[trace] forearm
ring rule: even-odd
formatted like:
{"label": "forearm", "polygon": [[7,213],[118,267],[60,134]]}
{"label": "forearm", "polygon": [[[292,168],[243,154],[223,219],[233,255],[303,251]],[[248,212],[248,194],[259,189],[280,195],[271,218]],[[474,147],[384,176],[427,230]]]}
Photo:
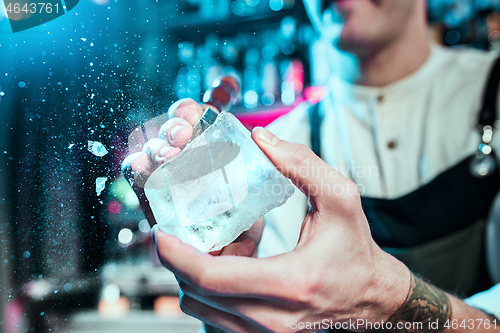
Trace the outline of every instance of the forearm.
{"label": "forearm", "polygon": [[389,321],[396,332],[432,332],[436,333],[441,332],[500,332],[500,323],[493,317],[477,309],[471,307],[467,305],[459,299],[442,291],[436,287],[426,283],[412,274],[411,285],[407,298],[403,305],[389,318]]}

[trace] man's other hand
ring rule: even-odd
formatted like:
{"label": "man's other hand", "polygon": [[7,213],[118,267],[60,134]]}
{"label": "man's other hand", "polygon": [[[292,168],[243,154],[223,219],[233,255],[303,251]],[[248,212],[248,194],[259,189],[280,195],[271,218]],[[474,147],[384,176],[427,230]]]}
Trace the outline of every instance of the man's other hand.
{"label": "man's other hand", "polygon": [[[232,332],[302,332],[315,331],[323,327],[306,328],[307,323],[339,323],[362,320],[373,323],[387,320],[405,301],[410,285],[410,272],[403,264],[380,249],[372,239],[367,221],[363,213],[357,186],[314,155],[307,147],[282,141],[264,129],[260,128],[253,132],[253,139],[278,169],[309,197],[312,207],[303,223],[298,244],[293,252],[273,257],[261,259],[239,256],[213,256],[205,254],[169,235],[157,230],[154,235],[160,261],[178,277],[181,288],[181,307],[183,311],[207,323]],[[363,331],[365,326],[361,325],[356,328]]]}

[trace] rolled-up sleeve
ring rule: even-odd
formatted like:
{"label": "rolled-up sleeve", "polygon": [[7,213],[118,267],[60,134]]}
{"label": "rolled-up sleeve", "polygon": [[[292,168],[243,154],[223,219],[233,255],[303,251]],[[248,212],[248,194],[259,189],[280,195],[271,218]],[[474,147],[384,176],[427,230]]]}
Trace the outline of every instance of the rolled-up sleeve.
{"label": "rolled-up sleeve", "polygon": [[491,314],[500,319],[500,284],[499,284],[486,291],[476,294],[469,298],[463,301],[470,306],[480,309],[484,311],[489,314]]}

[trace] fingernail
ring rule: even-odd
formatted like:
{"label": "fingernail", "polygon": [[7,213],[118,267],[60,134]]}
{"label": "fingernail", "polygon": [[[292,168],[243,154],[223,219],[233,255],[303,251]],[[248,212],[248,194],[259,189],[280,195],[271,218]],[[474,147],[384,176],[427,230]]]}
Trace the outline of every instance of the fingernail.
{"label": "fingernail", "polygon": [[167,159],[171,158],[173,154],[168,155],[171,151],[176,149],[176,148],[168,146],[163,146],[157,153],[156,157],[155,155],[156,162],[161,164],[165,162]]}
{"label": "fingernail", "polygon": [[175,139],[176,134],[185,127],[182,125],[178,125],[174,127],[170,130],[170,137],[172,143]]}
{"label": "fingernail", "polygon": [[185,99],[180,99],[182,100],[179,100],[170,106],[168,110],[168,114],[170,118],[174,117],[174,113],[175,111],[181,103],[185,101]]}
{"label": "fingernail", "polygon": [[257,131],[258,136],[261,141],[263,141],[268,144],[273,146],[277,144],[279,140],[277,137],[263,127],[257,127],[252,131]]}
{"label": "fingernail", "polygon": [[166,146],[162,147],[159,151],[159,156],[164,157],[168,154],[169,151],[173,149],[173,147]]}

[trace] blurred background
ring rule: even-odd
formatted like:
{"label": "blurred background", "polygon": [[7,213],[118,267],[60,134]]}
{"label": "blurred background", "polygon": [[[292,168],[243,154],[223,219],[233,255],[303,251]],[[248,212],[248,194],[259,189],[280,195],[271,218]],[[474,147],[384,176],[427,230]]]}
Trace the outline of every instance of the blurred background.
{"label": "blurred background", "polygon": [[[127,153],[125,145],[130,131],[141,123],[163,113],[177,99],[189,97],[199,101],[218,76],[233,73],[240,77],[242,84],[242,101],[231,110],[247,127],[264,126],[305,100],[315,102],[320,98],[328,62],[321,51],[321,40],[316,34],[300,0],[81,0],[76,8],[59,18],[44,25],[13,34],[4,7],[0,4],[0,332],[198,332],[202,324],[182,314],[178,306],[178,288],[174,276],[160,265],[150,239],[149,225],[140,209],[138,200],[120,171],[120,164]],[[429,0],[430,39],[447,46],[500,50],[500,0]]]}

